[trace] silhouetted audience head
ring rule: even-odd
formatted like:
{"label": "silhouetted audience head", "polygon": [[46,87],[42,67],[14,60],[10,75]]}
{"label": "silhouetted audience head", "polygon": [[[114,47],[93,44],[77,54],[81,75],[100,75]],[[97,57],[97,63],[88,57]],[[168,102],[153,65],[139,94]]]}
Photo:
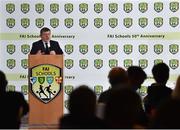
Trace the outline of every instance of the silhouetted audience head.
{"label": "silhouetted audience head", "polygon": [[139,89],[144,81],[147,77],[146,73],[145,73],[141,67],[137,66],[133,66],[129,67],[127,71],[128,75],[129,82],[130,88],[131,86],[133,90],[135,90]]}
{"label": "silhouetted audience head", "polygon": [[172,97],[173,99],[177,99],[180,100],[180,75],[177,80],[175,88],[172,93]]}
{"label": "silhouetted audience head", "polygon": [[168,65],[167,65],[164,63],[160,63],[155,65],[154,66],[152,70],[152,73],[154,78],[156,82],[157,83],[162,84],[166,84],[169,78],[169,70],[170,72]]}
{"label": "silhouetted audience head", "polygon": [[5,75],[1,70],[0,73],[0,93],[4,93],[6,91],[6,87],[8,83],[8,82]]}

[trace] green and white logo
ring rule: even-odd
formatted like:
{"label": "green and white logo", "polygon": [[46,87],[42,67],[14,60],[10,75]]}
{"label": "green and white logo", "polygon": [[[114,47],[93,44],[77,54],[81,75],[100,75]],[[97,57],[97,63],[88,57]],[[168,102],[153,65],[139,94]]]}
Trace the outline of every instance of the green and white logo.
{"label": "green and white logo", "polygon": [[71,94],[73,90],[73,86],[71,85],[66,85],[65,88],[65,92],[68,96],[69,95]]}
{"label": "green and white logo", "polygon": [[80,68],[85,69],[88,67],[88,60],[86,59],[81,59],[80,61],[79,59],[79,64]]}
{"label": "green and white logo", "polygon": [[15,59],[7,59],[7,66],[9,69],[13,69],[16,65],[16,63]]}
{"label": "green and white logo", "polygon": [[140,44],[139,47],[139,52],[143,55],[147,53],[148,51],[148,45],[144,44]]}
{"label": "green and white logo", "polygon": [[7,52],[12,55],[15,51],[16,49],[15,45],[13,44],[8,44],[7,47]]}
{"label": "green and white logo", "polygon": [[21,21],[21,26],[25,28],[29,27],[30,23],[30,19],[28,18],[22,18]]}
{"label": "green and white logo", "polygon": [[65,26],[68,28],[71,28],[73,26],[73,22],[74,23],[72,18],[67,18],[63,21],[65,22]]}
{"label": "green and white logo", "polygon": [[42,18],[36,18],[35,23],[38,28],[42,28],[44,25],[44,19]]}
{"label": "green and white logo", "polygon": [[124,45],[124,52],[127,54],[131,54],[133,50],[133,46],[131,44],[128,44]]}
{"label": "green and white logo", "polygon": [[94,11],[97,13],[101,13],[103,10],[103,4],[101,3],[95,3],[94,6]]}
{"label": "green and white logo", "polygon": [[113,13],[117,12],[118,8],[118,4],[116,3],[110,3],[109,6],[109,10],[112,14]]}
{"label": "green and white logo", "polygon": [[103,86],[99,85],[95,85],[94,88],[94,92],[97,94],[95,95],[100,95],[103,91]]}
{"label": "green and white logo", "polygon": [[155,59],[154,61],[154,65],[161,63],[163,63],[163,60],[161,59]]}
{"label": "green and white logo", "polygon": [[6,20],[6,24],[9,28],[13,28],[15,25],[15,19],[13,18],[7,18]]}
{"label": "green and white logo", "polygon": [[109,62],[109,67],[112,68],[119,66],[118,65],[118,60],[114,59],[110,59]]}
{"label": "green and white logo", "polygon": [[171,54],[177,54],[179,51],[179,45],[177,44],[173,44],[169,45],[169,50]]}
{"label": "green and white logo", "polygon": [[16,86],[14,85],[9,85],[6,87],[6,91],[7,91],[10,92],[8,91],[14,92],[16,90]]}
{"label": "green and white logo", "polygon": [[6,4],[6,11],[11,14],[12,13],[15,11],[15,4],[11,3],[7,3],[9,4]]}
{"label": "green and white logo", "polygon": [[55,3],[51,3],[53,4],[50,4],[50,11],[54,14],[58,12],[59,10],[59,4]]}
{"label": "green and white logo", "polygon": [[99,69],[103,67],[103,60],[101,59],[95,59],[94,62],[94,67],[97,69]]}
{"label": "green and white logo", "polygon": [[118,19],[116,18],[110,18],[109,21],[109,25],[111,28],[115,28],[118,24]]}
{"label": "green and white logo", "polygon": [[144,17],[140,18],[139,19],[139,26],[143,28],[145,28],[148,24],[148,18]]}
{"label": "green and white logo", "polygon": [[65,66],[67,69],[71,69],[73,67],[74,63],[75,62],[71,59],[66,59],[65,62]]}
{"label": "green and white logo", "polygon": [[28,59],[22,59],[21,62],[21,67],[25,69],[29,68],[28,67]]}
{"label": "green and white logo", "polygon": [[38,3],[35,5],[35,9],[37,13],[42,14],[40,13],[44,12],[44,4],[42,3]]}
{"label": "green and white logo", "polygon": [[133,9],[133,4],[131,3],[124,3],[123,7],[125,12],[128,13],[130,13]]}
{"label": "green and white logo", "polygon": [[159,13],[160,12],[163,10],[163,2],[155,2],[154,5],[154,10]]}
{"label": "green and white logo", "polygon": [[170,19],[169,17],[169,22],[170,26],[175,27],[177,27],[179,24],[179,18],[177,17],[171,17]]}
{"label": "green and white logo", "polygon": [[64,9],[66,13],[70,14],[73,10],[73,4],[72,3],[68,3],[64,5]]}
{"label": "green and white logo", "polygon": [[80,45],[79,46],[79,52],[84,55],[88,52],[88,45],[86,44],[82,44]]}
{"label": "green and white logo", "polygon": [[81,3],[79,6],[79,11],[84,14],[85,13],[88,11],[88,4],[86,3]]}
{"label": "green and white logo", "polygon": [[163,24],[163,18],[161,17],[158,17],[154,18],[154,25],[158,28],[162,26]]}
{"label": "green and white logo", "polygon": [[80,20],[79,18],[79,23],[80,27],[84,28],[88,26],[88,19],[86,18],[81,18]]}
{"label": "green and white logo", "polygon": [[148,3],[144,2],[140,2],[142,3],[139,3],[139,11],[143,13],[145,13],[148,9]]}
{"label": "green and white logo", "polygon": [[21,6],[21,10],[24,14],[28,13],[30,9],[30,5],[27,3],[22,3]]}
{"label": "green and white logo", "polygon": [[109,52],[113,55],[117,53],[118,51],[118,45],[114,44],[110,44],[112,45],[109,45]]}
{"label": "green and white logo", "polygon": [[103,19],[101,18],[95,18],[94,21],[94,26],[97,28],[99,28],[103,26]]}
{"label": "green and white logo", "polygon": [[124,22],[123,22],[125,27],[128,28],[130,28],[131,27],[133,23],[133,19],[131,18],[124,18]]}
{"label": "green and white logo", "polygon": [[25,95],[29,94],[28,93],[28,85],[22,85],[21,88],[21,92]]}
{"label": "green and white logo", "polygon": [[94,52],[99,55],[100,54],[103,52],[103,45],[99,44],[95,44],[94,47]]}
{"label": "green and white logo", "polygon": [[26,55],[27,54],[30,52],[30,45],[26,44],[22,44],[24,45],[21,45],[21,52]]}
{"label": "green and white logo", "polygon": [[131,59],[125,59],[124,62],[124,66],[126,69],[133,65],[133,60]]}
{"label": "green and white logo", "polygon": [[73,53],[74,49],[73,45],[71,44],[66,44],[65,47],[65,51],[68,55],[69,54]]}
{"label": "green and white logo", "polygon": [[57,18],[52,18],[51,17],[50,22],[51,27],[55,28],[59,26],[59,19]]}
{"label": "green and white logo", "polygon": [[163,51],[163,45],[161,44],[158,44],[154,45],[154,52],[157,54],[161,54]]}
{"label": "green and white logo", "polygon": [[148,60],[146,59],[140,59],[139,62],[139,66],[143,69],[147,68],[148,64]]}
{"label": "green and white logo", "polygon": [[177,12],[179,9],[179,2],[170,2],[170,10],[173,12]]}
{"label": "green and white logo", "polygon": [[169,60],[169,66],[173,69],[177,69],[179,66],[179,60],[177,59],[173,59]]}
{"label": "green and white logo", "polygon": [[69,109],[69,100],[65,100],[64,103],[65,108],[68,109]]}

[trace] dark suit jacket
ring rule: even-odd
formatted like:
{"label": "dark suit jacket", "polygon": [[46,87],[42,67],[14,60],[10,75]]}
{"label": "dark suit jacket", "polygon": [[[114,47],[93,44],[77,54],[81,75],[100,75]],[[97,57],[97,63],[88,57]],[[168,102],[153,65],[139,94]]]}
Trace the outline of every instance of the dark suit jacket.
{"label": "dark suit jacket", "polygon": [[[42,40],[40,40],[38,41],[33,43],[32,48],[30,54],[33,54],[31,55],[35,54],[40,50],[42,51],[40,52],[45,52],[45,48],[43,43]],[[50,46],[49,50],[51,51],[55,51],[57,55],[58,54],[60,54],[58,55],[63,54],[63,52],[59,45],[57,41],[50,40]]]}

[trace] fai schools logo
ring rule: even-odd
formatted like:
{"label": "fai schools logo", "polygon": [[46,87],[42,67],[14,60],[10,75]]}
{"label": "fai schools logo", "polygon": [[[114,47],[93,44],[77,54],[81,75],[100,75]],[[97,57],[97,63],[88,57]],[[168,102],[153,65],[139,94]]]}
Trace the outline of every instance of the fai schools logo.
{"label": "fai schools logo", "polygon": [[138,19],[140,20],[137,22],[139,22],[139,26],[143,28],[145,28],[148,24],[148,18],[144,17]]}
{"label": "fai schools logo", "polygon": [[79,19],[79,26],[82,28],[86,28],[88,25],[88,19],[86,18],[83,18]]}
{"label": "fai schools logo", "polygon": [[84,3],[81,3],[79,6],[79,11],[84,14],[85,13],[88,11],[88,4]]}
{"label": "fai schools logo", "polygon": [[68,55],[69,54],[73,53],[74,49],[72,48],[74,48],[72,44],[66,44],[65,47],[65,51]]}
{"label": "fai schools logo", "polygon": [[139,66],[143,69],[147,68],[148,66],[148,60],[146,59],[140,59],[139,62]]}
{"label": "fai schools logo", "polygon": [[7,3],[9,4],[6,4],[6,11],[11,14],[12,13],[15,11],[15,4],[11,3]]}
{"label": "fai schools logo", "polygon": [[162,11],[163,9],[163,3],[161,2],[155,2],[154,5],[154,10],[158,13]]}
{"label": "fai schools logo", "polygon": [[103,19],[101,18],[95,18],[94,21],[94,26],[97,28],[99,28],[103,26]]}
{"label": "fai schools logo", "polygon": [[124,18],[123,22],[125,27],[128,28],[130,28],[131,27],[133,23],[133,19],[131,18]]}
{"label": "fai schools logo", "polygon": [[57,18],[51,18],[50,21],[50,26],[54,28],[58,27],[59,25],[59,19]]}
{"label": "fai schools logo", "polygon": [[12,28],[15,26],[15,19],[13,18],[8,18],[7,17],[6,22],[7,27]]}
{"label": "fai schools logo", "polygon": [[99,55],[100,54],[103,52],[103,45],[99,44],[95,44],[94,47],[94,52]]}
{"label": "fai schools logo", "polygon": [[110,3],[109,6],[109,10],[112,14],[113,13],[117,12],[118,8],[118,4],[116,3]]}
{"label": "fai schools logo", "polygon": [[179,60],[177,59],[173,59],[169,60],[169,66],[173,69],[177,69],[179,66]]}
{"label": "fai schools logo", "polygon": [[35,21],[36,27],[41,28],[44,26],[44,19],[42,18],[36,18]]}
{"label": "fai schools logo", "polygon": [[94,86],[94,92],[97,94],[95,95],[100,95],[103,91],[103,86],[99,85],[95,85],[97,86]]}
{"label": "fai schools logo", "polygon": [[42,14],[40,13],[44,12],[44,4],[42,3],[38,3],[35,5],[35,9],[37,13]]}
{"label": "fai schools logo", "polygon": [[71,59],[66,59],[65,62],[65,66],[67,69],[71,69],[73,67],[74,63],[75,62]]}
{"label": "fai schools logo", "polygon": [[111,28],[115,28],[118,24],[118,19],[116,18],[110,18],[109,21],[109,25]]}
{"label": "fai schools logo", "polygon": [[103,10],[103,4],[101,3],[95,3],[94,6],[94,11],[97,13],[101,13]]}
{"label": "fai schools logo", "polygon": [[173,17],[169,18],[169,23],[171,27],[177,27],[179,24],[179,18],[177,17]]}
{"label": "fai schools logo", "polygon": [[163,45],[161,44],[155,44],[154,47],[154,52],[159,55],[160,54],[163,52]]}
{"label": "fai schools logo", "polygon": [[145,13],[148,9],[148,3],[144,2],[140,2],[142,3],[139,3],[139,11],[143,13]]}
{"label": "fai schools logo", "polygon": [[125,59],[124,62],[124,66],[126,69],[133,65],[133,60],[131,59]]}
{"label": "fai schools logo", "polygon": [[79,52],[84,55],[88,52],[88,45],[86,44],[82,44],[80,45],[79,46]]}
{"label": "fai schools logo", "polygon": [[65,93],[68,95],[70,95],[72,92],[74,88],[72,85],[67,85],[63,88],[65,88]]}
{"label": "fai schools logo", "polygon": [[133,4],[131,3],[124,3],[123,8],[126,13],[130,13],[133,9]]}
{"label": "fai schools logo", "polygon": [[59,4],[55,3],[51,3],[53,4],[50,4],[50,11],[54,14],[58,12],[59,10]]}
{"label": "fai schools logo", "polygon": [[170,7],[169,7],[172,12],[177,12],[179,9],[179,2],[171,2],[170,5]]}
{"label": "fai schools logo", "polygon": [[21,67],[25,69],[29,68],[28,67],[28,59],[22,59],[21,62]]}
{"label": "fai schools logo", "polygon": [[7,52],[12,55],[15,51],[15,45],[13,44],[8,44],[7,47]]}
{"label": "fai schools logo", "polygon": [[177,44],[173,44],[169,45],[169,50],[171,54],[177,54],[179,51],[179,45]]}
{"label": "fai schools logo", "polygon": [[26,55],[27,54],[30,52],[30,45],[26,44],[22,44],[24,45],[21,45],[21,52]]}
{"label": "fai schools logo", "polygon": [[124,45],[124,52],[127,54],[131,54],[133,50],[133,46],[131,44],[128,44]]}
{"label": "fai schools logo", "polygon": [[16,65],[16,63],[15,59],[7,59],[7,66],[9,69],[13,69]]}
{"label": "fai schools logo", "polygon": [[99,69],[103,67],[103,60],[101,59],[95,59],[94,62],[94,67],[97,69]]}
{"label": "fai schools logo", "polygon": [[30,9],[30,5],[27,3],[22,3],[21,6],[21,12],[25,13],[24,14],[28,13]]}
{"label": "fai schools logo", "polygon": [[109,67],[112,68],[119,66],[118,65],[118,60],[114,59],[110,59],[109,62]]}
{"label": "fai schools logo", "polygon": [[163,24],[163,18],[161,17],[158,17],[154,18],[154,25],[158,28],[162,26]]}
{"label": "fai schools logo", "polygon": [[30,23],[30,19],[28,18],[22,18],[21,21],[21,26],[25,28],[29,27]]}
{"label": "fai schools logo", "polygon": [[68,3],[64,5],[64,9],[66,13],[70,14],[73,10],[73,4],[72,3]]}
{"label": "fai schools logo", "polygon": [[83,59],[79,60],[79,66],[80,68],[85,69],[88,67],[88,60],[86,59]]}
{"label": "fai schools logo", "polygon": [[139,52],[143,55],[147,53],[148,51],[148,45],[144,44],[140,44],[139,47]]}
{"label": "fai schools logo", "polygon": [[118,51],[118,45],[114,44],[110,44],[112,45],[109,45],[109,52],[113,55],[117,53]]}
{"label": "fai schools logo", "polygon": [[60,93],[62,85],[62,69],[58,67],[53,65],[49,65],[45,64],[46,65],[41,64],[43,65],[39,65],[32,68],[30,72],[30,89],[32,94],[37,98],[44,103],[49,103],[51,101]]}
{"label": "fai schools logo", "polygon": [[73,25],[73,19],[71,18],[66,18],[64,21],[65,25],[67,28],[71,28]]}

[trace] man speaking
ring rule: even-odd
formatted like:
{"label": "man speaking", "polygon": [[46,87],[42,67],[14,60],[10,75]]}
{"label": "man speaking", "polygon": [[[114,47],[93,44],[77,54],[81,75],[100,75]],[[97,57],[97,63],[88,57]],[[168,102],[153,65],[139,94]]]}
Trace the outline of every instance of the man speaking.
{"label": "man speaking", "polygon": [[50,55],[48,54],[54,55],[58,55],[63,54],[63,52],[59,45],[60,44],[56,41],[51,40],[51,30],[49,28],[45,27],[40,30],[40,34],[41,40],[37,41],[33,43],[32,48],[30,54],[34,55],[35,54]]}

